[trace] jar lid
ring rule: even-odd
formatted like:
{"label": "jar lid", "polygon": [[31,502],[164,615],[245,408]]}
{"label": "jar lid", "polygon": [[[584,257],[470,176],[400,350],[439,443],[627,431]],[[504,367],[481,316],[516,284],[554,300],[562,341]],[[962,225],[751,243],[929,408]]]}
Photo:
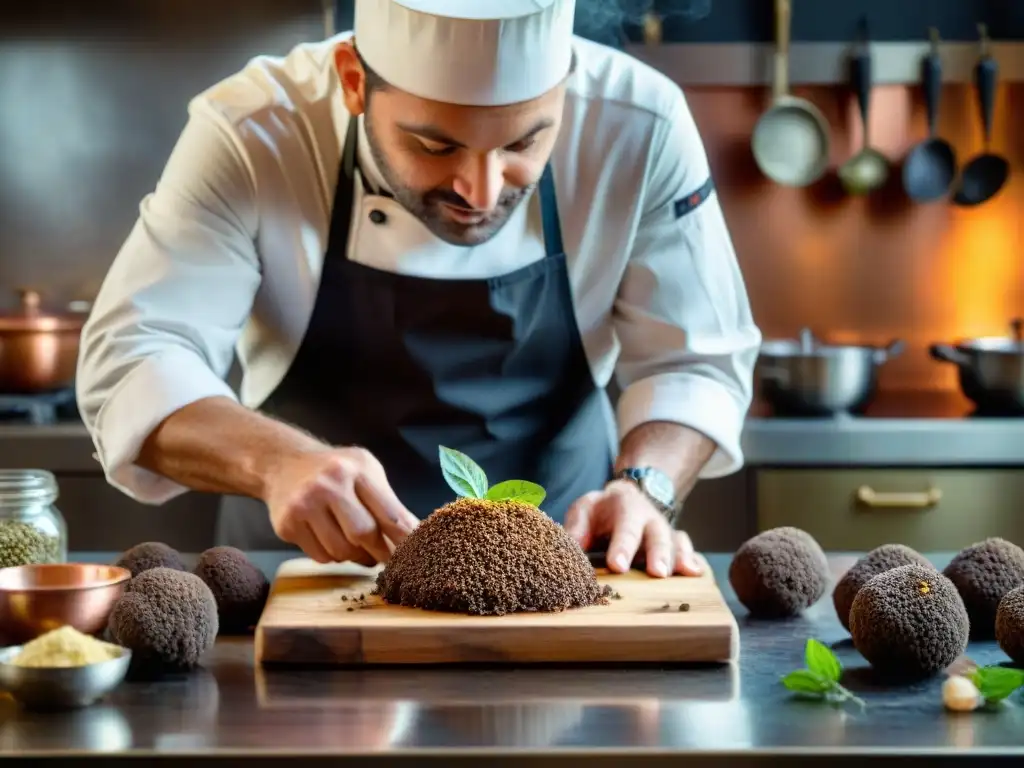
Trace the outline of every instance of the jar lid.
{"label": "jar lid", "polygon": [[0,314],[0,331],[80,331],[87,317],[86,313],[75,312],[63,313],[47,312],[42,307],[41,297],[38,291],[26,288],[18,289],[19,307],[14,311]]}
{"label": "jar lid", "polygon": [[37,502],[48,503],[54,501],[58,495],[58,488],[55,476],[47,470],[33,469],[11,469],[9,470],[0,470],[0,504],[15,504],[29,502]]}

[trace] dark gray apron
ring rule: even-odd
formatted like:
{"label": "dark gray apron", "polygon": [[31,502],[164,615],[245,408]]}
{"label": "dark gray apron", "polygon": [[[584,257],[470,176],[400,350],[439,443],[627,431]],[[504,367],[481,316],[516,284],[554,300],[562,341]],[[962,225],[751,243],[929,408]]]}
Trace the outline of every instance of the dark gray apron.
{"label": "dark gray apron", "polygon": [[[576,321],[550,165],[538,185],[546,250],[545,259],[491,279],[432,279],[395,274],[349,260],[346,254],[354,195],[357,133],[353,120],[346,137],[320,285],[307,331],[288,373],[259,411],[301,427],[332,445],[361,445],[378,457],[398,498],[420,519],[456,497],[439,468],[438,449],[441,444],[464,452],[483,467],[491,484],[515,478],[539,483],[548,491],[542,509],[560,523],[574,499],[605,484],[612,474],[614,449],[607,392],[595,385]],[[250,550],[294,550],[275,536],[264,504],[252,498],[225,496],[217,528],[218,543]],[[370,219],[376,227],[389,225],[376,211]]]}

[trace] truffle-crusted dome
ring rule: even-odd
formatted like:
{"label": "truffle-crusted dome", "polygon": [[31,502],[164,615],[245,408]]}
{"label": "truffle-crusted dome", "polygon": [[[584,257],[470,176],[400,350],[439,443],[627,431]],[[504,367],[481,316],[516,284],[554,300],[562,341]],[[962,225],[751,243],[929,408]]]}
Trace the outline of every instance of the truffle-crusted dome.
{"label": "truffle-crusted dome", "polygon": [[148,570],[131,580],[122,596],[115,605],[108,623],[114,641],[133,650],[133,664],[141,668],[171,671],[186,671],[197,666],[203,654],[214,645],[219,626],[216,602],[210,589],[199,577],[189,572],[160,567]]}
{"label": "truffle-crusted dome", "polygon": [[887,570],[871,578],[857,593],[850,611],[850,631],[855,648],[873,667],[885,673],[902,678],[924,678],[944,670],[964,652],[968,643],[970,624],[964,603],[952,582],[933,567],[911,564]]}
{"label": "truffle-crusted dome", "polygon": [[814,538],[804,531],[794,527],[784,526],[759,533],[740,546],[732,560],[729,570],[729,580],[739,600],[753,616],[765,618],[782,618],[796,615],[817,602],[825,593],[830,577],[826,555]]}
{"label": "truffle-crusted dome", "polygon": [[144,542],[131,547],[120,556],[115,565],[128,569],[134,577],[148,570],[161,567],[184,571],[186,567],[179,552],[165,543],[159,542]]}
{"label": "truffle-crusted dome", "polygon": [[193,572],[209,587],[216,601],[219,615],[220,634],[233,634],[246,632],[258,622],[269,592],[270,584],[264,573],[239,549],[225,546],[210,548],[202,553]]}
{"label": "truffle-crusted dome", "polygon": [[1000,648],[1015,662],[1019,664],[1024,664],[1024,586],[1020,586],[1009,591],[1001,600],[998,607],[995,622],[995,638]]}
{"label": "truffle-crusted dome", "polygon": [[558,611],[602,602],[604,592],[589,561],[579,544],[559,525],[533,505],[515,501],[489,501],[463,497],[436,510],[396,547],[389,562],[378,576],[376,591],[389,603],[438,611],[498,615],[523,611]]}
{"label": "truffle-crusted dome", "polygon": [[837,583],[833,591],[833,602],[838,618],[845,629],[849,631],[849,612],[857,592],[872,577],[892,568],[910,564],[915,564],[927,567],[933,567],[925,557],[911,548],[901,544],[884,544],[872,550],[857,561],[842,577]]}
{"label": "truffle-crusted dome", "polygon": [[976,639],[990,639],[994,636],[995,618],[1000,601],[1009,591],[1024,583],[1024,550],[1015,544],[999,537],[992,537],[964,548],[952,560],[942,572],[954,583],[961,595],[970,617],[972,637]]}

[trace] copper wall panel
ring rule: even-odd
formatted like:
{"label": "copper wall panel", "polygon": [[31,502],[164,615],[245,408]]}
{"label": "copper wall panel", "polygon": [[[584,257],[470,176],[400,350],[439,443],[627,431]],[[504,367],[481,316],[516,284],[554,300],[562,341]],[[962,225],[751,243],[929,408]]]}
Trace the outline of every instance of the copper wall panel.
{"label": "copper wall panel", "polygon": [[[860,148],[863,135],[855,99],[841,88],[799,88],[795,91],[822,108],[833,129],[832,171],[824,181],[808,189],[784,189],[762,178],[750,155],[749,140],[754,125],[769,101],[764,89],[687,89],[689,102],[701,129],[758,320],[766,336],[794,336],[804,324],[829,337],[881,344],[896,336],[907,341],[907,352],[883,368],[883,388],[956,388],[953,367],[931,361],[926,350],[931,342],[963,336],[1006,334],[1011,316],[1024,315],[1024,182],[1024,84],[1001,85],[996,100],[992,149],[1009,157],[1013,173],[999,196],[975,209],[962,209],[946,203],[915,204],[903,194],[900,169],[907,151],[927,133],[926,115],[916,88],[900,86],[875,87],[871,98],[869,131],[873,144],[894,162],[888,186],[869,198],[844,197],[834,170]],[[964,162],[984,148],[976,95],[969,86],[949,85],[943,89],[939,129]]]}

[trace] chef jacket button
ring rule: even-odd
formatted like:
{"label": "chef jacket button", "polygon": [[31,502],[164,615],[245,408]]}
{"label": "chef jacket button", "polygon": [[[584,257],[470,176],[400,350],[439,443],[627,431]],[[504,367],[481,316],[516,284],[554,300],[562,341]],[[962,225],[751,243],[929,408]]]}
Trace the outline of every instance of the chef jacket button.
{"label": "chef jacket button", "polygon": [[384,223],[387,218],[386,214],[382,211],[378,209],[375,209],[370,212],[369,217],[370,221],[374,223],[379,225]]}

